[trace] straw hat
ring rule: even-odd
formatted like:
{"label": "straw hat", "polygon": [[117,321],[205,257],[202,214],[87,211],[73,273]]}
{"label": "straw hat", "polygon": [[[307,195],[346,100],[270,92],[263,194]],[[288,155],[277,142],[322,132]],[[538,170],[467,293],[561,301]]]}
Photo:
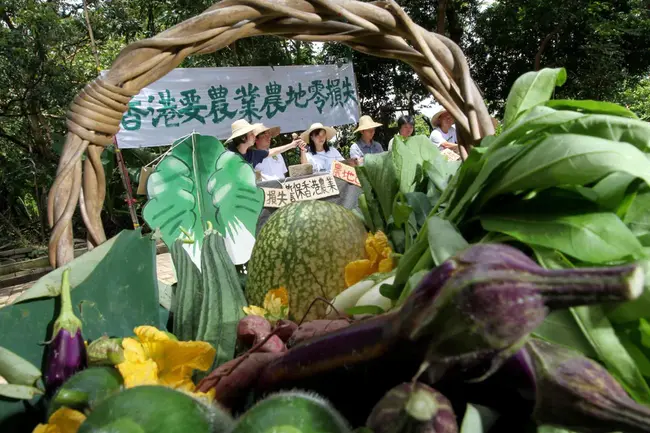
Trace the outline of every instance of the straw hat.
{"label": "straw hat", "polygon": [[325,126],[321,123],[313,123],[307,130],[300,134],[300,138],[306,143],[309,143],[309,137],[312,131],[320,129],[324,129],[326,131],[327,137],[326,139],[329,140],[333,138],[336,134],[336,130],[331,127]]}
{"label": "straw hat", "polygon": [[431,124],[434,126],[436,126],[436,124],[439,118],[443,113],[447,112],[447,110],[443,108],[431,117]]}
{"label": "straw hat", "polygon": [[360,116],[358,128],[353,131],[355,133],[360,131],[378,127],[383,125],[380,123],[378,123],[373,120],[369,115]]}
{"label": "straw hat", "polygon": [[260,123],[253,131],[256,136],[266,131],[270,131],[271,138],[273,138],[280,134],[280,127],[276,126],[272,127],[266,127],[264,124]]}
{"label": "straw hat", "polygon": [[237,137],[247,134],[257,128],[262,124],[259,123],[251,124],[243,118],[232,123],[231,127],[232,135],[225,141],[227,142]]}

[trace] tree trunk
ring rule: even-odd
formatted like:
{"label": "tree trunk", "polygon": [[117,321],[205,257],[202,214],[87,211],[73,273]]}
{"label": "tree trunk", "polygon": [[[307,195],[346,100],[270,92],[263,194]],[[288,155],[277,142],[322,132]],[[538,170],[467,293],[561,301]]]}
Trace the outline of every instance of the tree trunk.
{"label": "tree trunk", "polygon": [[448,0],[438,0],[437,15],[437,27],[436,32],[443,35],[445,34],[445,18]]}
{"label": "tree trunk", "polygon": [[541,67],[541,59],[544,52],[549,43],[559,32],[560,28],[558,27],[548,34],[546,36],[542,41],[536,54],[535,59],[535,63],[534,67],[535,71],[539,71]]}
{"label": "tree trunk", "polygon": [[456,9],[456,5],[453,2],[447,6],[446,11],[446,15],[448,23],[449,35],[450,39],[456,43],[460,45],[464,32],[463,26],[460,18]]}

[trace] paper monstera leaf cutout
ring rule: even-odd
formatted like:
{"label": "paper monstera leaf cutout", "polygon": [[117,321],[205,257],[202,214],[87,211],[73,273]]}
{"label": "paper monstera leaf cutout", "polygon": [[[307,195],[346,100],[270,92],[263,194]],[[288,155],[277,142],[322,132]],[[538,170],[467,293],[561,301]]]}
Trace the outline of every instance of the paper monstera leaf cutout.
{"label": "paper monstera leaf cutout", "polygon": [[245,263],[249,260],[255,240],[255,232],[258,219],[263,207],[264,199],[264,192],[256,186],[255,174],[251,166],[238,155],[231,152],[223,152],[216,162],[216,169],[208,181],[208,190],[212,196],[212,202],[217,210],[215,228],[224,238],[229,255],[235,264]]}
{"label": "paper monstera leaf cutout", "polygon": [[[171,248],[176,239],[185,239],[184,247],[197,267],[201,268],[201,249],[205,232],[211,226],[226,238],[229,254],[235,264],[246,263],[252,250],[257,219],[263,207],[263,191],[256,187],[254,171],[241,157],[226,150],[221,142],[215,138],[194,133],[176,141],[168,155],[163,158],[147,181],[147,192],[149,200],[143,210],[143,218],[152,229],[158,228],[166,245]],[[243,213],[239,214],[237,201],[248,204]],[[224,174],[211,179],[220,170]],[[219,197],[212,197],[215,191],[219,193]],[[228,155],[236,158],[221,158]],[[240,245],[240,239],[246,240]],[[212,186],[208,188],[209,181]]]}

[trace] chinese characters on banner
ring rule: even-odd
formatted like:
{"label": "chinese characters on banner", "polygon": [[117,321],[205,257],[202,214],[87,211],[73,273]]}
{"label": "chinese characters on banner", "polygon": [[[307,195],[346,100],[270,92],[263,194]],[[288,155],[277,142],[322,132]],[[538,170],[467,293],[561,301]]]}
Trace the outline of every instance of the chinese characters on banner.
{"label": "chinese characters on banner", "polygon": [[239,119],[245,119],[251,123],[262,122],[269,126],[280,126],[283,133],[306,130],[314,121],[333,126],[356,123],[359,117],[359,108],[354,72],[352,64],[338,65],[214,68],[177,68],[144,89],[129,102],[127,111],[123,117],[117,137],[120,148],[135,148],[170,145],[172,139],[195,132],[206,135],[211,135],[223,140],[231,135],[231,123]]}
{"label": "chinese characters on banner", "polygon": [[282,188],[262,188],[264,192],[264,207],[271,208],[278,208],[297,201],[311,200],[315,200],[337,195],[339,195],[339,189],[333,176],[329,175],[324,175],[301,180],[285,181]]}
{"label": "chinese characters on banner", "polygon": [[332,164],[331,171],[332,176],[343,180],[349,183],[360,187],[361,185],[358,179],[355,168],[342,163],[338,161],[334,161]]}

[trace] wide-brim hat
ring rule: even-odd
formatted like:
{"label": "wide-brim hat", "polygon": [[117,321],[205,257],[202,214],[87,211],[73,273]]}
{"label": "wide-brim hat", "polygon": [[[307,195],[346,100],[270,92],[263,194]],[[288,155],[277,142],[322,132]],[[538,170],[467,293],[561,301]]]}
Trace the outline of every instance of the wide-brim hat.
{"label": "wide-brim hat", "polygon": [[270,131],[271,138],[273,138],[280,134],[280,127],[276,126],[272,127],[267,127],[263,124],[258,124],[259,126],[253,130],[254,134],[257,136],[260,134],[264,133],[266,131]]}
{"label": "wide-brim hat", "polygon": [[225,141],[228,142],[237,137],[247,134],[251,132],[263,124],[257,123],[251,124],[243,118],[232,123],[231,127],[232,135]]}
{"label": "wide-brim hat", "polygon": [[378,127],[383,125],[383,124],[376,122],[368,115],[365,115],[360,117],[358,126],[353,132],[355,133],[360,131]]}
{"label": "wide-brim hat", "polygon": [[310,134],[315,130],[322,129],[326,130],[326,136],[328,141],[332,139],[336,134],[336,130],[331,127],[325,126],[321,123],[313,123],[307,130],[300,134],[300,138],[306,143],[309,143]]}
{"label": "wide-brim hat", "polygon": [[431,124],[435,126],[439,118],[443,113],[448,112],[447,110],[443,108],[443,109],[440,110],[431,117]]}

